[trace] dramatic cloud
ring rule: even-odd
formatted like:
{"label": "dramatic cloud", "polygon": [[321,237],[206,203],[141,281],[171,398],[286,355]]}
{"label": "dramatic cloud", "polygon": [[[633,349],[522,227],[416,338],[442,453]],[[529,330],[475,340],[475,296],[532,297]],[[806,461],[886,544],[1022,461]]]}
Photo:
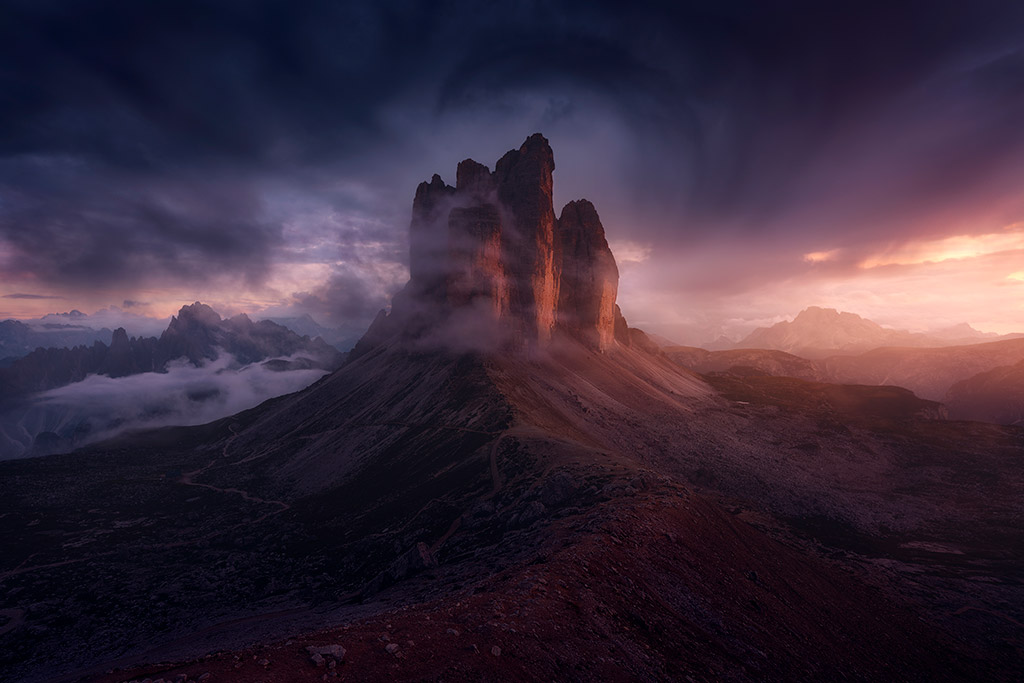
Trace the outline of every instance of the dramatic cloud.
{"label": "dramatic cloud", "polygon": [[[759,293],[797,284],[824,295],[838,276],[848,283],[864,276],[863,261],[960,236],[982,239],[1024,219],[1024,5],[1004,2],[694,2],[423,2],[106,2],[83,3],[7,2],[0,46],[0,83],[0,290],[46,292],[92,310],[123,300],[148,301],[152,313],[163,316],[190,299],[212,300],[226,310],[306,312],[331,325],[373,315],[404,278],[406,231],[413,188],[436,171],[452,183],[456,163],[467,156],[488,164],[538,129],[550,138],[556,154],[555,200],[592,198],[623,261],[622,295],[627,316],[656,325],[684,319],[723,325],[737,296],[763,301],[747,320],[790,315],[810,301],[764,299]],[[43,313],[40,301],[14,300],[26,316]]]}
{"label": "dramatic cloud", "polygon": [[28,293],[13,293],[4,295],[0,298],[8,299],[31,300],[47,300],[62,299],[65,297],[52,295],[44,295]]}

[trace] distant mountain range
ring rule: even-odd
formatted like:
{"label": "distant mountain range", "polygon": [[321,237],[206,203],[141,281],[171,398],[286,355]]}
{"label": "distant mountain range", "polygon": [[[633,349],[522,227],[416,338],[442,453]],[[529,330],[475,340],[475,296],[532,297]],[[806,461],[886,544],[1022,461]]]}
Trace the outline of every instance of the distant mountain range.
{"label": "distant mountain range", "polygon": [[123,327],[110,333],[110,346],[99,340],[70,348],[50,348],[38,349],[0,369],[0,395],[7,399],[80,381],[91,375],[102,375],[115,378],[150,372],[165,372],[170,361],[183,358],[195,366],[217,358],[221,352],[229,354],[241,365],[298,354],[306,358],[302,363],[306,368],[333,369],[340,365],[344,355],[322,340],[299,335],[285,327],[266,320],[254,323],[244,313],[224,320],[209,306],[197,302],[181,308],[160,337],[129,338]]}
{"label": "distant mountain range", "polygon": [[[915,333],[887,328],[853,313],[814,306],[802,310],[793,321],[784,321],[768,327],[758,328],[731,347],[738,349],[749,348],[778,350],[809,358],[819,358],[838,353],[855,354],[881,347],[894,346],[922,348],[961,345],[1019,337],[1024,335],[1000,335],[981,332],[964,323],[929,333]],[[715,345],[719,351],[724,349],[720,339]]]}
{"label": "distant mountain range", "polygon": [[108,328],[94,329],[89,327],[58,323],[39,323],[33,326],[17,320],[10,319],[0,321],[0,367],[10,364],[17,358],[27,355],[37,348],[67,348],[83,345],[88,345],[111,338],[112,330]]}
{"label": "distant mountain range", "polygon": [[202,423],[252,406],[263,400],[300,389],[342,363],[345,355],[318,337],[311,340],[269,320],[254,322],[243,314],[223,320],[211,307],[198,302],[182,308],[159,337],[129,337],[123,327],[111,333],[109,346],[101,341],[73,347],[37,349],[0,370],[0,458],[59,451],[136,426]]}
{"label": "distant mountain range", "polygon": [[[159,337],[170,321],[125,312],[114,306],[89,314],[76,310],[60,313],[51,313],[36,319],[22,320],[9,319],[0,321],[0,369],[38,349],[55,349],[91,346],[96,342],[110,343],[114,330],[124,328],[126,336],[140,338]],[[365,327],[365,322],[357,326],[329,328],[319,324],[309,314],[300,316],[265,318],[270,322],[289,329],[301,336],[319,337],[340,351],[347,351],[355,344]]]}
{"label": "distant mountain range", "polygon": [[952,419],[969,419],[1009,424],[1019,424],[1024,418],[1024,338],[1010,338],[985,343],[927,348],[901,347],[883,347],[855,355],[834,355],[823,358],[808,358],[772,349],[743,349],[712,351],[694,347],[665,347],[664,352],[676,363],[700,373],[753,373],[840,384],[891,385],[909,389],[921,398],[944,402]]}

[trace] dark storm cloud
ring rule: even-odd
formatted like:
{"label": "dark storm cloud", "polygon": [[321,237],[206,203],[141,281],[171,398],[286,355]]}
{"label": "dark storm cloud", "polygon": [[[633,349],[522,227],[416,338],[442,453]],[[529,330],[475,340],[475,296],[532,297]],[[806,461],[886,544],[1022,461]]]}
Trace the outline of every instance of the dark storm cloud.
{"label": "dark storm cloud", "polygon": [[[623,134],[636,145],[636,154],[625,160],[637,174],[637,190],[662,202],[668,196],[692,218],[721,221],[756,216],[762,224],[772,211],[800,197],[802,176],[815,168],[822,147],[873,121],[879,134],[898,135],[924,122],[939,127],[952,125],[967,105],[1000,105],[976,125],[986,131],[985,140],[1020,141],[1016,123],[1023,99],[1018,87],[1022,54],[1005,51],[1020,46],[1023,10],[1002,3],[965,6],[961,3],[749,3],[681,4],[666,12],[659,5],[631,4],[628,13],[590,5],[563,12],[552,11],[546,28],[513,21],[481,31],[449,74],[441,94],[441,105],[458,108],[497,100],[512,87],[541,88],[548,84],[596,93],[623,118]],[[959,174],[946,167],[944,185],[969,178],[977,169],[961,167]],[[960,148],[961,161],[974,161],[970,152],[979,143],[973,138]],[[922,170],[939,159],[917,157]],[[1002,75],[992,80],[985,74],[995,69]],[[924,183],[921,194],[934,189],[934,183]],[[908,120],[886,120],[902,113]],[[842,157],[826,160],[840,166]]]}
{"label": "dark storm cloud", "polygon": [[4,195],[0,224],[0,235],[17,254],[17,259],[7,266],[14,274],[26,274],[46,282],[85,287],[114,285],[124,282],[161,284],[168,276],[194,283],[213,281],[226,274],[235,274],[253,280],[260,278],[268,263],[270,249],[280,243],[280,228],[266,223],[261,215],[261,200],[247,184],[219,178],[168,177],[145,173],[132,175],[107,166],[70,170],[59,168],[61,161],[32,159],[0,163],[0,190]]}
{"label": "dark storm cloud", "polygon": [[[766,239],[777,249],[823,237],[853,245],[877,239],[915,217],[923,204],[939,216],[977,205],[1007,217],[1022,208],[1008,197],[1020,178],[1024,103],[1023,4],[1000,2],[694,2],[690,3],[512,2],[33,2],[6,2],[0,37],[0,242],[7,243],[16,272],[48,282],[80,285],[202,281],[216,275],[237,275],[258,283],[278,261],[313,259],[334,248],[303,246],[319,228],[284,228],[275,194],[298,194],[343,214],[374,215],[380,220],[349,224],[334,237],[343,261],[347,243],[390,242],[389,254],[402,249],[414,184],[437,170],[451,181],[455,162],[467,155],[489,163],[538,128],[552,139],[561,171],[555,187],[597,199],[605,222],[660,247],[693,249],[726,236]],[[363,267],[343,268],[321,291],[303,294],[304,302],[337,313],[365,314],[379,305],[380,278]],[[334,180],[365,182],[363,193],[337,190]]]}

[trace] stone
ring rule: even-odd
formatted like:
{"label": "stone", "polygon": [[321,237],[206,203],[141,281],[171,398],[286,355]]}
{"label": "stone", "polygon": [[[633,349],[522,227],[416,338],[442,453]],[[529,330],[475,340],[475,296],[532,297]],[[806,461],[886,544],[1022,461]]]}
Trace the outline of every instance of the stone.
{"label": "stone", "polygon": [[412,220],[410,226],[410,281],[416,284],[418,294],[425,297],[436,296],[443,292],[447,246],[447,215],[450,208],[450,201],[456,189],[446,185],[439,175],[435,174],[429,183],[425,182],[418,185],[413,204]]}
{"label": "stone", "polygon": [[508,152],[496,163],[495,172],[499,202],[510,212],[511,223],[503,234],[503,243],[510,284],[511,312],[514,320],[522,330],[528,342],[543,344],[549,340],[554,326],[557,302],[557,271],[555,257],[555,217],[553,207],[553,172],[555,165],[551,147],[542,135],[534,134],[527,139],[519,149]]}
{"label": "stone", "polygon": [[616,301],[619,275],[614,257],[608,245],[602,225],[594,205],[585,199],[568,203],[563,209],[557,225],[557,253],[560,260],[559,269],[561,276],[558,307],[558,324],[586,344],[598,350],[607,350],[615,343]]}
{"label": "stone", "polygon": [[488,500],[482,500],[475,503],[463,516],[463,526],[468,529],[475,529],[480,528],[488,524],[492,519],[495,512],[495,508],[493,502]]}
{"label": "stone", "polygon": [[517,523],[520,526],[527,526],[540,519],[545,515],[546,511],[545,505],[539,501],[531,501],[518,516]]}
{"label": "stone", "polygon": [[345,648],[337,644],[329,644],[325,645],[312,645],[306,647],[306,651],[311,655],[319,655],[332,658],[339,661],[344,659],[346,652]]}
{"label": "stone", "polygon": [[447,301],[452,307],[466,306],[478,301],[482,302],[481,310],[488,311],[496,320],[509,312],[509,286],[502,257],[502,239],[500,214],[497,206],[493,204],[452,209],[448,218],[449,238],[449,268],[447,284]]}
{"label": "stone", "polygon": [[469,197],[474,200],[487,202],[494,201],[497,190],[493,175],[488,167],[471,159],[466,159],[458,164],[457,171],[456,190],[462,197]]}
{"label": "stone", "polygon": [[555,507],[565,502],[574,495],[579,488],[579,483],[573,476],[566,472],[557,472],[548,478],[541,487],[539,495],[540,501],[546,506],[551,507]]}

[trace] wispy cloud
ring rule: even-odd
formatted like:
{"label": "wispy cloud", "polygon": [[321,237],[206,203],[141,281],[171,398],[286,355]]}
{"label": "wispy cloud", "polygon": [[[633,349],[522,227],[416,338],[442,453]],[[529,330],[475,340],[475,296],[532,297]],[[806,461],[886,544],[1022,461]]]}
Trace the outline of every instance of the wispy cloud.
{"label": "wispy cloud", "polygon": [[620,265],[628,263],[642,263],[646,261],[650,258],[652,250],[652,246],[648,244],[644,244],[624,239],[610,241],[609,246],[612,251],[617,263]]}
{"label": "wispy cloud", "polygon": [[812,252],[804,254],[803,260],[809,263],[818,263],[835,260],[841,251],[840,249],[830,249],[832,250]]}
{"label": "wispy cloud", "polygon": [[938,239],[913,241],[883,250],[861,261],[860,267],[866,269],[894,265],[913,265],[927,263],[938,263],[949,260],[970,259],[993,254],[1024,250],[1024,225],[1017,224],[1004,231],[974,235],[956,235]]}
{"label": "wispy cloud", "polygon": [[0,298],[8,299],[29,300],[53,300],[66,299],[62,296],[52,295],[44,295],[29,293],[13,293],[4,295]]}

